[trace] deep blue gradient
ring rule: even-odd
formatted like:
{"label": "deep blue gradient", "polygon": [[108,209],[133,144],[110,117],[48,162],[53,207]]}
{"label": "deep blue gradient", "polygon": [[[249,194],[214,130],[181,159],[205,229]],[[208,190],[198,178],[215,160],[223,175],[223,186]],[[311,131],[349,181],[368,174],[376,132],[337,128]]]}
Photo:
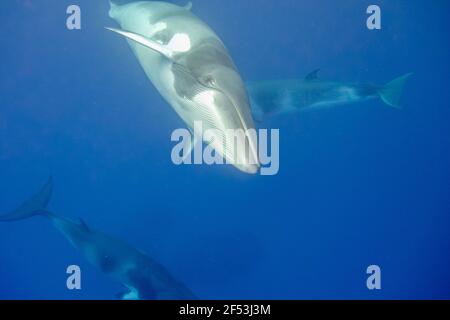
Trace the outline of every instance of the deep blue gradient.
{"label": "deep blue gradient", "polygon": [[[260,126],[281,129],[281,169],[277,176],[268,177],[246,175],[229,166],[174,166],[171,161],[171,131],[184,126],[148,80],[125,41],[103,28],[116,25],[107,15],[109,4],[104,0],[53,1],[14,0],[2,3],[0,37],[0,213],[7,213],[42,186],[50,174],[55,178],[55,190],[50,208],[58,214],[73,218],[82,217],[91,227],[122,238],[163,264],[201,298],[270,299],[373,299],[450,298],[450,80],[449,55],[450,5],[449,1],[283,0],[279,1],[237,0],[194,0],[193,12],[213,27],[226,44],[245,80],[301,78],[314,69],[322,68],[321,77],[328,80],[385,83],[407,72],[414,72],[402,100],[403,111],[390,108],[379,101],[273,118]],[[93,267],[42,217],[0,226],[0,299],[111,299],[123,288]],[[82,9],[82,31],[69,31],[65,28],[66,8],[75,1]],[[366,27],[366,7],[373,3],[382,7],[383,30],[370,32]],[[82,291],[66,290],[66,266],[77,263],[82,269]],[[374,263],[382,267],[382,291],[366,290],[366,267]]]}

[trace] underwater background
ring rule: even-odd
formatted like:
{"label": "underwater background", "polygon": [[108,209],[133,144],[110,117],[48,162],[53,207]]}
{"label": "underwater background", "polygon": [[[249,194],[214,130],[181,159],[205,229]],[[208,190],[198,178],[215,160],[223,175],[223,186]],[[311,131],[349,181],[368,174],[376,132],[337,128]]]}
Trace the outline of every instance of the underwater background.
{"label": "underwater background", "polygon": [[[108,17],[108,1],[9,0],[2,3],[0,37],[0,214],[9,212],[38,190],[51,174],[56,185],[50,207],[57,214],[75,219],[82,217],[92,228],[117,236],[156,259],[201,299],[450,299],[450,75],[449,60],[450,1],[308,0],[195,0],[192,11],[211,26],[224,41],[245,80],[297,79],[320,67],[322,80],[383,84],[405,73],[414,72],[404,91],[401,110],[391,109],[378,100],[312,112],[277,116],[262,122],[259,127],[280,129],[280,173],[274,176],[249,176],[230,166],[174,166],[171,161],[171,131],[185,126],[150,83],[125,41],[103,29],[117,24]],[[91,265],[45,218],[37,218],[0,225],[0,299],[113,299],[123,288]],[[82,31],[66,30],[66,7],[77,3],[82,9]],[[382,9],[382,31],[371,31],[366,28],[366,8],[375,3]],[[73,263],[82,269],[82,290],[69,291],[66,287],[66,268]],[[366,268],[374,263],[382,269],[382,290],[368,291]],[[184,6],[186,1],[173,1]]]}

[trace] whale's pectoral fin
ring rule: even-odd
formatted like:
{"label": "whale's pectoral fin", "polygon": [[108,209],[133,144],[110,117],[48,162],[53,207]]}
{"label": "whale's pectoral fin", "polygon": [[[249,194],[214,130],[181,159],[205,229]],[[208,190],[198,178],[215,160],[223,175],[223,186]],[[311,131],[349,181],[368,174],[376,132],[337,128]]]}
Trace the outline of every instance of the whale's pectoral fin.
{"label": "whale's pectoral fin", "polygon": [[174,55],[173,51],[171,50],[167,47],[138,34],[122,30],[113,28],[109,28],[107,27],[106,29],[121,35],[128,39],[138,43],[159,53],[171,60],[173,59],[173,55]]}
{"label": "whale's pectoral fin", "polygon": [[318,74],[320,71],[320,69],[317,69],[307,75],[305,78],[305,81],[313,81],[318,79]]}

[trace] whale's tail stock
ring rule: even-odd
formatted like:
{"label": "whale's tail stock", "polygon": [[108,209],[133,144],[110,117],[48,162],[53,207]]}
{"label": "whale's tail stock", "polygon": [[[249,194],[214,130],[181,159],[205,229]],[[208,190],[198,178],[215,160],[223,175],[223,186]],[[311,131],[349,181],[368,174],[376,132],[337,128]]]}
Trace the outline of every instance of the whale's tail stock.
{"label": "whale's tail stock", "polygon": [[379,88],[378,93],[379,97],[388,105],[392,107],[400,109],[401,108],[400,103],[400,99],[402,95],[407,79],[412,76],[412,73],[408,73],[394,80]]}
{"label": "whale's tail stock", "polygon": [[50,177],[49,179],[42,189],[19,207],[11,213],[0,216],[0,222],[9,222],[21,220],[29,218],[38,215],[48,215],[47,207],[52,195],[53,187],[53,179]]}

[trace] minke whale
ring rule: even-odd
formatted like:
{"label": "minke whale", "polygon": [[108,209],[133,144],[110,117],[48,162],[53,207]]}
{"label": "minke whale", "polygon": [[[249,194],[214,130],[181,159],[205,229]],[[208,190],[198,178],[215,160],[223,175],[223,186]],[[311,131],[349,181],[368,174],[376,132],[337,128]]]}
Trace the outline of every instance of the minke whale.
{"label": "minke whale", "polygon": [[[211,129],[214,133],[212,138],[207,143],[226,160],[242,171],[251,174],[256,174],[260,169],[255,136],[248,133],[255,129],[245,85],[231,57],[222,41],[211,28],[191,12],[192,3],[182,7],[169,3],[157,1],[140,1],[122,5],[110,1],[111,6],[109,15],[120,25],[120,29],[112,28],[108,29],[126,38],[144,71],[159,92],[193,132],[194,124],[201,121],[205,131]],[[246,133],[237,137],[232,148],[224,142],[227,130],[235,130]],[[202,141],[203,137],[194,137],[194,140]]]}
{"label": "minke whale", "polygon": [[260,120],[264,120],[267,116],[302,111],[312,110],[320,108],[357,102],[365,100],[379,98],[389,106],[396,108],[400,108],[400,99],[406,81],[412,74],[410,73],[400,77],[384,85],[361,84],[324,81],[318,79],[318,74],[320,70],[315,70],[308,75],[304,80],[280,80],[253,82],[247,83],[247,87],[250,97],[254,118]]}
{"label": "minke whale", "polygon": [[78,222],[59,216],[47,210],[47,207],[51,197],[53,188],[53,182],[51,178],[39,192],[13,212],[0,217],[0,222],[9,222],[21,220],[36,216],[42,216],[48,218],[70,243],[84,255],[90,263],[97,267],[103,272],[121,283],[127,288],[126,292],[118,294],[118,298],[126,300],[191,300],[196,299],[195,295],[185,286],[174,278],[164,267],[140,251],[134,248],[121,240],[92,229],[82,220]]}

